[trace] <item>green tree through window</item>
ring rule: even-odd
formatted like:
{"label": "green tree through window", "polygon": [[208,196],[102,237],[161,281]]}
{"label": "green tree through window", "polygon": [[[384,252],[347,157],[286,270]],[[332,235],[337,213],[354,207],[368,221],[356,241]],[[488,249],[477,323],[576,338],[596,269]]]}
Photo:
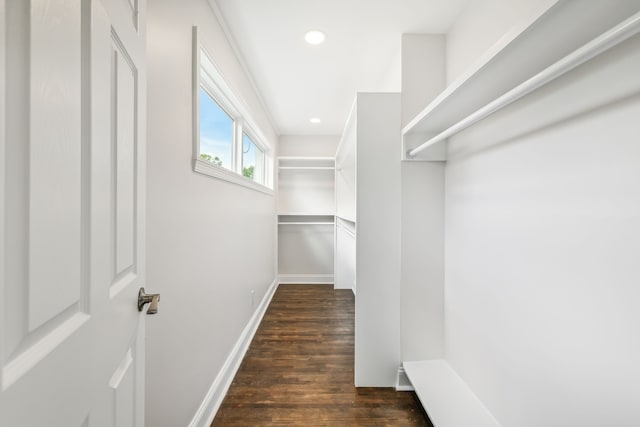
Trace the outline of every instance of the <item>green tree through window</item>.
{"label": "green tree through window", "polygon": [[217,156],[213,157],[209,154],[202,153],[200,156],[201,158],[214,164],[218,166],[222,166],[222,160]]}

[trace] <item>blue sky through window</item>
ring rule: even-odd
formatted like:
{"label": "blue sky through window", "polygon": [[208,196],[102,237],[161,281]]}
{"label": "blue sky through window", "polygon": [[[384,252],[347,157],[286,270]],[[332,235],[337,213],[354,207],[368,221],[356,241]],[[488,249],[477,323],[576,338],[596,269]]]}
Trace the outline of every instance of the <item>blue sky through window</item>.
{"label": "blue sky through window", "polygon": [[220,160],[225,168],[232,169],[233,126],[233,120],[211,97],[204,89],[200,88],[200,153],[208,155],[213,159],[217,156]]}

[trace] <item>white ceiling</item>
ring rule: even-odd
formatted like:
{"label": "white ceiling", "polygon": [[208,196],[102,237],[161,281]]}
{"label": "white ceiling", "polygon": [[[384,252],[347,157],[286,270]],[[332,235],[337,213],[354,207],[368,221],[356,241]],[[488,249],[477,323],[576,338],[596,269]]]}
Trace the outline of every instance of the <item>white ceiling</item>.
{"label": "white ceiling", "polygon": [[[215,0],[217,7],[273,119],[277,131],[282,135],[337,135],[341,133],[356,91],[383,92],[400,90],[400,45],[402,33],[445,33],[469,0]],[[317,28],[327,35],[326,41],[317,47],[304,42],[304,32]],[[319,124],[310,124],[310,117],[318,117],[323,121]]]}

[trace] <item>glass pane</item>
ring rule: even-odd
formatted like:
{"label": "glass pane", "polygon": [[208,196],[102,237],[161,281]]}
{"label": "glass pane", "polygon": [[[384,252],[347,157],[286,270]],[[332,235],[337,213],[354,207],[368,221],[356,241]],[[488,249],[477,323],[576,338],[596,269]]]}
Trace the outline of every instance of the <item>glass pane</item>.
{"label": "glass pane", "polygon": [[264,165],[264,153],[260,149],[250,138],[246,133],[243,133],[243,144],[242,167],[242,175],[259,183],[264,183],[264,175],[263,171]]}
{"label": "glass pane", "polygon": [[200,157],[205,160],[228,169],[233,169],[232,157],[233,149],[233,127],[234,121],[201,86],[200,91]]}

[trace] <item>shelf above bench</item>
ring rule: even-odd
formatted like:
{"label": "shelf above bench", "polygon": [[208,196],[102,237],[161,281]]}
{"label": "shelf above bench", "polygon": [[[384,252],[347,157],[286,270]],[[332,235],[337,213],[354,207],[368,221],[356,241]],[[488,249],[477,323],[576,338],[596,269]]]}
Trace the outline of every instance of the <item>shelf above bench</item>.
{"label": "shelf above bench", "polygon": [[402,363],[404,370],[430,419],[435,427],[501,427],[493,416],[473,392],[449,365],[445,360],[441,359],[409,362]]}

